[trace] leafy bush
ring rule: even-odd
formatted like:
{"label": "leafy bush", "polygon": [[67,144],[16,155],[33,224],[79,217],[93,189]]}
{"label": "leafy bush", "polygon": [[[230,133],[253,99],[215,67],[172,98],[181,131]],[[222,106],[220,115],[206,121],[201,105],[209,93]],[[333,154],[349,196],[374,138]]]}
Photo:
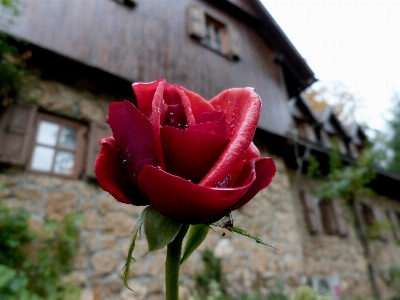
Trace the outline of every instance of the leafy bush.
{"label": "leafy bush", "polygon": [[72,270],[71,264],[73,257],[77,254],[79,231],[79,218],[74,215],[67,215],[62,222],[46,221],[40,234],[29,229],[28,222],[29,213],[21,208],[10,209],[3,205],[0,206],[0,299],[9,300],[19,299],[34,300],[49,299],[53,300],[64,299],[75,299],[79,294],[79,289],[72,286],[65,286],[62,282],[61,277]]}
{"label": "leafy bush", "polygon": [[328,295],[319,295],[314,291],[312,287],[308,286],[300,286],[296,291],[290,298],[290,300],[332,300],[332,297]]}
{"label": "leafy bush", "polygon": [[[221,259],[215,257],[212,251],[207,249],[202,254],[202,260],[205,268],[201,271],[196,273],[195,278],[196,284],[195,299],[224,299],[220,297],[226,296],[226,281],[222,274],[222,266]],[[212,298],[208,297],[212,294]],[[206,298],[204,297],[209,296]]]}

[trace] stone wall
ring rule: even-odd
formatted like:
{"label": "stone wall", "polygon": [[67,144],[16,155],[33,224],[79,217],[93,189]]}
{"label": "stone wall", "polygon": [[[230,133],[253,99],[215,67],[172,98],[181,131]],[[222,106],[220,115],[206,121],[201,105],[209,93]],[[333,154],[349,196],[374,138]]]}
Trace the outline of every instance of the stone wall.
{"label": "stone wall", "polygon": [[[82,227],[79,254],[75,262],[75,271],[68,276],[71,280],[76,280],[83,289],[82,299],[163,299],[165,249],[157,252],[147,254],[147,244],[143,235],[137,242],[134,255],[138,262],[133,263],[130,284],[135,293],[123,287],[122,272],[130,242],[131,232],[140,213],[143,208],[119,203],[95,184],[83,181],[64,179],[44,175],[22,174],[0,174],[0,181],[5,185],[0,195],[1,201],[10,207],[21,206],[32,212],[30,223],[33,228],[39,230],[45,218],[59,220],[67,213],[76,212],[82,215],[86,221]],[[216,256],[223,258],[223,272],[231,286],[260,289],[266,292],[266,288],[274,288],[280,283],[287,283],[286,288],[288,292],[298,285],[303,271],[303,261],[300,238],[296,231],[296,224],[293,217],[293,206],[288,202],[281,200],[290,198],[290,187],[281,161],[276,159],[279,171],[277,176],[269,188],[263,191],[253,200],[234,214],[235,226],[243,228],[277,246],[279,251],[256,243],[254,241],[218,228],[210,232],[205,241],[200,247],[182,266],[182,286],[189,290],[194,286],[193,274],[202,267],[200,250],[212,249]]]}
{"label": "stone wall", "polygon": [[[277,167],[277,174],[269,187],[261,192],[250,202],[233,214],[234,224],[275,245],[279,250],[258,244],[249,239],[222,229],[211,230],[202,246],[183,264],[181,283],[184,292],[194,287],[193,274],[202,267],[201,251],[211,249],[217,257],[222,257],[223,271],[231,287],[239,286],[267,292],[271,292],[282,284],[286,293],[293,291],[298,285],[305,284],[314,276],[337,277],[344,295],[372,295],[361,246],[352,227],[347,238],[323,235],[313,236],[308,232],[298,191],[301,186],[312,187],[319,183],[287,169],[282,158],[274,157]],[[122,272],[131,238],[131,232],[142,208],[119,203],[98,187],[96,183],[27,173],[16,169],[4,171],[0,176],[5,188],[0,192],[0,200],[9,206],[23,206],[32,212],[31,226],[39,230],[45,218],[60,220],[66,213],[77,212],[87,219],[81,231],[79,254],[74,264],[75,270],[66,279],[76,280],[84,290],[81,299],[163,299],[165,249],[147,254],[147,245],[143,236],[137,241],[134,255],[137,260],[133,265],[129,283],[134,292],[123,287]],[[107,113],[107,105],[114,99],[80,91],[57,82],[32,79],[31,83],[25,86],[20,95],[20,100],[38,104],[42,110],[86,122],[95,121],[104,121]],[[392,240],[387,243],[373,241],[373,252],[380,268],[379,284],[386,297],[394,293],[387,276],[387,267],[394,265],[400,266],[399,246]],[[399,203],[382,197],[364,201],[377,201],[384,206],[395,206],[400,209]],[[269,154],[262,148],[264,155]]]}
{"label": "stone wall", "polygon": [[103,95],[97,95],[84,91],[78,90],[56,81],[40,80],[35,77],[30,77],[22,88],[19,94],[19,100],[30,103],[36,104],[44,111],[77,120],[89,122],[91,121],[104,122],[107,116],[108,104],[116,100],[111,97]]}
{"label": "stone wall", "polygon": [[[372,295],[371,286],[368,275],[367,264],[363,252],[362,246],[357,236],[353,224],[354,213],[342,202],[340,204],[345,213],[347,222],[349,226],[349,234],[345,237],[340,237],[336,235],[310,235],[304,215],[304,210],[301,204],[299,189],[304,188],[312,190],[316,188],[320,181],[308,177],[303,175],[299,176],[292,170],[286,170],[292,184],[292,189],[296,214],[296,222],[299,236],[301,237],[302,251],[304,258],[304,271],[307,278],[338,278],[343,295],[352,296],[360,296],[364,297]],[[371,239],[370,244],[378,286],[382,297],[386,299],[398,295],[398,291],[394,285],[389,281],[388,271],[391,266],[395,266],[400,267],[400,244],[395,239],[390,229],[390,236],[389,241],[385,242],[378,239]],[[372,197],[363,197],[356,200],[372,205],[377,205],[384,210],[393,209],[400,211],[400,202],[377,195]]]}

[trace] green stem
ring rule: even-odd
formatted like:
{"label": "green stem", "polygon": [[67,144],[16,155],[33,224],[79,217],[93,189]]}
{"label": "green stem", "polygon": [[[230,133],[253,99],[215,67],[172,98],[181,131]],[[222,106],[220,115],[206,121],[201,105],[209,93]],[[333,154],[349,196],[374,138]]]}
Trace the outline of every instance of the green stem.
{"label": "green stem", "polygon": [[165,273],[166,295],[166,300],[179,300],[179,275],[181,255],[182,243],[183,239],[187,232],[190,224],[183,224],[178,234],[175,238],[167,247],[167,255],[165,265]]}

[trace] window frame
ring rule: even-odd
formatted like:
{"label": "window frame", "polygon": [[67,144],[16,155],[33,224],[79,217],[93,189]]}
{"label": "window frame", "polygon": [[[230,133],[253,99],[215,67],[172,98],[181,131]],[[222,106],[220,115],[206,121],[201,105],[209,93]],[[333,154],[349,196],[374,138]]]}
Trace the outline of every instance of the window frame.
{"label": "window frame", "polygon": [[[66,118],[53,115],[48,113],[38,112],[36,119],[31,141],[31,147],[26,167],[26,171],[31,173],[44,174],[69,178],[79,179],[82,175],[84,170],[87,145],[86,137],[88,129],[86,125],[80,122]],[[57,142],[55,146],[47,146],[56,150],[55,153],[52,164],[51,171],[43,171],[32,168],[32,161],[35,148],[39,144],[36,140],[38,134],[39,126],[41,121],[46,121],[58,124],[58,125],[62,126],[58,132]],[[74,165],[72,174],[68,174],[56,173],[54,170],[56,153],[63,150],[74,153],[75,155]],[[58,144],[58,140],[61,130],[65,126],[72,128],[77,131],[76,147],[74,150],[61,147]]]}
{"label": "window frame", "polygon": [[[240,36],[235,27],[228,24],[215,17],[203,8],[197,5],[189,5],[187,8],[187,34],[204,47],[232,61],[237,61],[241,58]],[[208,37],[215,40],[215,33],[211,30],[207,30],[207,24],[212,25],[211,28],[219,28],[221,44],[221,49],[213,45],[213,41],[206,42],[206,38]]]}
{"label": "window frame", "polygon": [[[229,52],[228,37],[227,30],[225,25],[207,14],[205,16],[206,35],[201,39],[201,43],[206,47],[220,54],[224,55]],[[218,31],[219,38],[217,36],[217,29]],[[207,38],[210,41],[207,44]],[[218,48],[217,43],[220,43]]]}

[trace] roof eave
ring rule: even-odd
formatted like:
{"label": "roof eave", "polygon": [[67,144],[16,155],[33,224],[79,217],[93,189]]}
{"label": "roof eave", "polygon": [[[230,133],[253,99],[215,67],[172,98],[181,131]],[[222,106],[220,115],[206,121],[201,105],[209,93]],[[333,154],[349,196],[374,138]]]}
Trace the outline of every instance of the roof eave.
{"label": "roof eave", "polygon": [[295,77],[299,85],[301,91],[307,88],[317,80],[314,73],[286,35],[264,6],[259,0],[252,0],[248,2],[257,10],[260,11],[261,19],[256,18],[255,16],[251,15],[230,1],[226,0],[212,1],[214,0],[204,0],[211,4],[229,12],[233,16],[255,29],[268,44],[272,50],[276,52],[277,62],[285,64],[285,65]]}

